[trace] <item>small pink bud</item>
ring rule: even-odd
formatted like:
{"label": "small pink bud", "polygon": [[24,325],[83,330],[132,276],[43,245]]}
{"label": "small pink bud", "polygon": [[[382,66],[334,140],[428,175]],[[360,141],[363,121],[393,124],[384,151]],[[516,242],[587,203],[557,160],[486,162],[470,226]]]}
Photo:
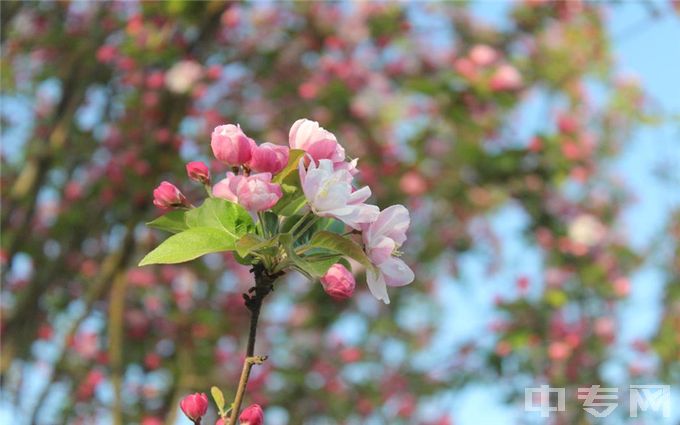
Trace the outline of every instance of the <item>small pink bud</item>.
{"label": "small pink bud", "polygon": [[227,425],[227,423],[223,418],[219,418],[215,423],[215,425]]}
{"label": "small pink bud", "polygon": [[153,192],[154,199],[153,204],[161,209],[165,209],[181,207],[186,207],[189,205],[186,198],[178,188],[172,184],[164,180]]}
{"label": "small pink bud", "polygon": [[281,171],[288,164],[289,152],[289,148],[285,146],[277,145],[270,143],[265,143],[254,147],[252,151],[252,156],[247,165],[254,171],[259,172],[268,172],[274,175]]}
{"label": "small pink bud", "polygon": [[186,164],[186,169],[188,177],[193,180],[200,183],[205,184],[210,184],[210,172],[207,166],[202,162],[198,161],[194,161]]}
{"label": "small pink bud", "polygon": [[240,425],[262,425],[264,417],[262,408],[257,404],[253,404],[243,410],[243,411],[239,417]]}
{"label": "small pink bud", "polygon": [[252,151],[255,146],[255,142],[244,134],[239,126],[231,124],[217,126],[212,133],[211,142],[211,147],[216,158],[222,162],[232,166],[239,166],[244,164],[250,160],[252,156]]}
{"label": "small pink bud", "polygon": [[191,420],[195,422],[205,415],[207,411],[208,405],[208,396],[204,393],[196,393],[185,396],[180,402],[181,409],[187,417]]}
{"label": "small pink bud", "polygon": [[334,264],[320,280],[325,292],[333,298],[338,300],[342,300],[351,297],[354,291],[356,283],[353,274],[342,265],[340,264]]}

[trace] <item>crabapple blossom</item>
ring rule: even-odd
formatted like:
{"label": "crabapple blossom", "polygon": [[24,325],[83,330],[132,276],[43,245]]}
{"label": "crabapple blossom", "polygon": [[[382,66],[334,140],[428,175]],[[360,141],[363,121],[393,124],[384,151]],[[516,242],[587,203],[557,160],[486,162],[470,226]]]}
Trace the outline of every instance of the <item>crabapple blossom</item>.
{"label": "crabapple blossom", "polygon": [[249,162],[252,156],[252,151],[256,146],[254,141],[244,134],[239,125],[228,124],[216,127],[213,132],[211,138],[211,147],[214,155],[218,160],[231,166],[239,166]]}
{"label": "crabapple blossom", "polygon": [[414,280],[414,273],[405,262],[394,255],[406,239],[406,232],[410,223],[409,211],[402,205],[393,205],[381,211],[375,221],[363,227],[363,239],[366,252],[369,258],[376,267],[376,270],[367,269],[367,283],[372,294],[379,300],[389,303],[389,298],[385,286],[406,286]]}
{"label": "crabapple blossom", "polygon": [[189,205],[187,199],[177,187],[171,183],[164,181],[153,191],[154,201],[153,199],[153,204],[161,209],[165,209],[181,207],[188,207]]}
{"label": "crabapple blossom", "polygon": [[281,171],[288,164],[289,152],[289,148],[285,146],[277,145],[270,143],[263,143],[262,145],[256,146],[252,149],[252,156],[250,160],[247,164],[250,169],[257,172],[268,172],[274,175]]}
{"label": "crabapple blossom", "polygon": [[240,425],[262,425],[263,423],[264,417],[262,408],[257,404],[253,404],[243,410],[243,411],[239,417]]}
{"label": "crabapple blossom", "polygon": [[169,91],[180,94],[187,93],[203,75],[203,67],[198,63],[191,60],[185,60],[177,63],[170,68],[165,75],[165,84]]}
{"label": "crabapple blossom", "polygon": [[180,407],[183,412],[187,417],[193,421],[197,421],[206,414],[208,406],[208,396],[204,393],[195,393],[185,396],[180,402]]}
{"label": "crabapple blossom", "polygon": [[188,177],[193,180],[199,182],[203,184],[210,184],[210,172],[207,166],[202,162],[198,161],[194,161],[186,164],[186,169]]}
{"label": "crabapple blossom", "polygon": [[320,280],[325,292],[334,299],[341,300],[351,297],[354,291],[356,285],[354,276],[346,267],[341,264],[333,264],[326,273]]}
{"label": "crabapple blossom", "polygon": [[342,169],[335,170],[332,161],[322,158],[317,166],[314,161],[310,162],[309,167],[305,170],[304,161],[300,161],[299,167],[300,179],[303,191],[313,212],[317,215],[323,217],[333,217],[343,222],[354,229],[359,229],[361,224],[370,223],[378,216],[379,211],[378,207],[363,203],[372,195],[369,187],[365,186],[357,190],[353,190],[352,183],[353,176],[348,170]]}
{"label": "crabapple blossom", "polygon": [[239,204],[252,213],[266,210],[273,207],[282,196],[282,191],[280,185],[271,182],[272,177],[271,173],[260,173],[249,176],[237,175],[229,171],[226,177],[214,185],[213,190],[213,195]]}
{"label": "crabapple blossom", "polygon": [[499,66],[493,74],[490,81],[490,86],[493,91],[507,91],[516,90],[521,87],[523,82],[522,77],[516,68],[508,64],[504,64]]}
{"label": "crabapple blossom", "polygon": [[305,119],[299,119],[292,126],[289,133],[289,144],[291,148],[304,150],[313,160],[318,161],[324,159],[330,160],[334,163],[344,162],[345,158],[345,149],[338,143],[334,134],[321,127],[318,122]]}

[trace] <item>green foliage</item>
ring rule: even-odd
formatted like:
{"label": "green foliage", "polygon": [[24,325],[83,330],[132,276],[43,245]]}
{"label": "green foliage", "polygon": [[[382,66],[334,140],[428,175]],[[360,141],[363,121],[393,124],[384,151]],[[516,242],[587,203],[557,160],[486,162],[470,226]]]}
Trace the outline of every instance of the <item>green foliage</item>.
{"label": "green foliage", "polygon": [[166,230],[173,229],[180,229],[182,225],[181,217],[184,219],[185,229],[167,239],[142,259],[139,264],[141,266],[155,264],[171,264],[185,262],[209,253],[234,250],[239,239],[246,234],[253,232],[255,228],[252,218],[241,206],[222,199],[214,198],[209,198],[200,206],[180,215],[175,213],[158,224],[160,219],[154,220],[155,227]]}

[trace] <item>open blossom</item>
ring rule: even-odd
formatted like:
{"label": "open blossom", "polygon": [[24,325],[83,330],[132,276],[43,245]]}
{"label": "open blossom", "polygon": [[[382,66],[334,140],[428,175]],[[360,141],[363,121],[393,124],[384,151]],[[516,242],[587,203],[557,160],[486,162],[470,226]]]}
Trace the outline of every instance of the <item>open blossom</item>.
{"label": "open blossom", "polygon": [[483,44],[479,44],[474,46],[470,51],[468,55],[471,61],[476,65],[483,67],[489,66],[499,58],[499,54],[496,50],[489,46]]}
{"label": "open blossom", "polygon": [[264,422],[264,416],[262,408],[257,404],[253,404],[243,410],[239,418],[240,425],[262,425]]}
{"label": "open blossom", "polygon": [[185,396],[180,402],[180,408],[188,418],[194,421],[202,417],[206,414],[208,406],[208,399],[206,394],[202,393],[195,393]]}
{"label": "open blossom", "polygon": [[164,181],[153,191],[154,201],[153,199],[153,204],[159,208],[164,209],[180,207],[188,207],[189,205],[187,199],[177,187],[171,183]]}
{"label": "open blossom", "polygon": [[197,161],[193,161],[186,164],[186,169],[188,177],[192,180],[199,182],[203,184],[210,184],[210,172],[207,166],[203,162]]}
{"label": "open blossom", "polygon": [[402,205],[393,205],[380,212],[376,220],[364,226],[362,234],[366,252],[372,263],[376,266],[376,270],[367,269],[367,283],[372,294],[379,300],[389,303],[389,298],[387,293],[386,286],[406,286],[414,280],[414,273],[404,261],[394,255],[406,239],[406,232],[410,223],[409,211]]}
{"label": "open blossom", "polygon": [[334,299],[341,300],[351,297],[354,291],[356,283],[353,274],[345,267],[341,264],[333,264],[326,273],[320,280],[325,292]]}
{"label": "open blossom", "polygon": [[262,145],[256,146],[252,149],[252,155],[250,160],[247,165],[252,170],[258,172],[268,172],[273,175],[278,173],[287,165],[289,156],[289,148],[285,146],[277,145],[270,143],[263,143]]}
{"label": "open blossom", "polygon": [[313,212],[317,215],[323,217],[333,217],[343,222],[354,229],[359,229],[361,224],[372,222],[378,215],[379,211],[378,207],[364,203],[371,195],[370,187],[366,186],[355,191],[352,186],[353,175],[347,170],[343,169],[335,170],[332,161],[325,159],[319,161],[319,166],[313,160],[305,170],[304,161],[300,160],[299,169],[302,188]]}
{"label": "open blossom", "polygon": [[228,171],[226,178],[215,184],[213,188],[213,195],[239,204],[252,213],[254,213],[272,208],[283,195],[280,185],[271,182],[272,177],[271,173],[261,173],[249,176],[237,175]]}
{"label": "open blossom", "polygon": [[216,127],[213,132],[211,138],[211,146],[214,156],[222,162],[232,166],[240,166],[251,160],[253,150],[256,146],[255,142],[247,136],[245,134],[238,125],[228,124]]}
{"label": "open blossom", "polygon": [[299,149],[303,150],[310,155],[313,160],[318,161],[324,159],[330,160],[334,163],[344,162],[345,158],[345,153],[344,148],[338,143],[334,134],[326,130],[318,124],[318,122],[305,119],[300,119],[295,122],[291,128],[289,134],[289,144],[292,149]]}
{"label": "open blossom", "polygon": [[165,75],[165,84],[169,91],[180,94],[188,92],[203,75],[203,68],[199,63],[189,60],[185,60],[177,63],[170,68]]}

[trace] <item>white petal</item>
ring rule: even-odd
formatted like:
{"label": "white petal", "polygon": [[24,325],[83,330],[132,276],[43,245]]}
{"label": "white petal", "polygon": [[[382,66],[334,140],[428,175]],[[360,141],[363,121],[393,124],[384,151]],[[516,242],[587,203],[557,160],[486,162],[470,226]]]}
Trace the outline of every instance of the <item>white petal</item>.
{"label": "white petal", "polygon": [[374,272],[370,267],[366,272],[367,282],[370,291],[373,296],[377,299],[382,301],[386,304],[390,303],[384,278],[381,273]]}
{"label": "white petal", "polygon": [[387,285],[396,287],[408,285],[413,281],[415,277],[413,272],[407,264],[400,259],[395,257],[392,257],[379,265],[380,271],[384,276],[385,282]]}

